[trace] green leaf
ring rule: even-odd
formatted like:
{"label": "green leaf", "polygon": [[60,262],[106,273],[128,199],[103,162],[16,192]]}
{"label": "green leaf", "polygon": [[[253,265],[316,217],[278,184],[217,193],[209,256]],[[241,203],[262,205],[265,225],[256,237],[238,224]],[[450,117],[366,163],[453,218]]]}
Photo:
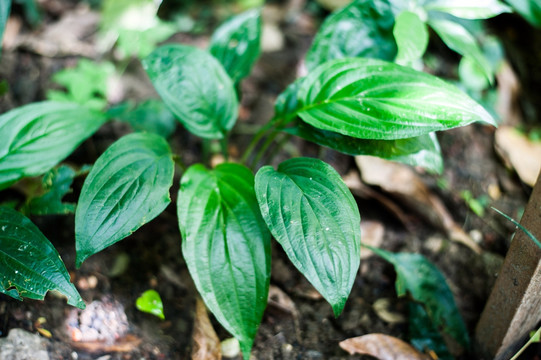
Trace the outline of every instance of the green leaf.
{"label": "green leaf", "polygon": [[431,0],[433,1],[428,1],[424,7],[428,11],[437,11],[447,13],[460,18],[469,19],[485,19],[493,17],[502,13],[511,12],[511,8],[500,1],[496,0],[477,0],[473,1],[469,0]]}
{"label": "green leaf", "polygon": [[480,91],[484,90],[490,86],[488,79],[486,78],[484,70],[480,67],[476,61],[469,57],[465,56],[460,61],[458,69],[459,77],[462,84],[467,88],[474,91]]}
{"label": "green leaf", "polygon": [[161,100],[154,99],[150,99],[140,104],[134,109],[126,113],[120,115],[121,119],[129,123],[135,131],[145,131],[157,134],[165,138],[167,138],[172,135],[176,128],[177,122],[173,115]]}
{"label": "green leaf", "polygon": [[75,212],[75,203],[62,203],[62,198],[69,192],[72,183],[77,174],[71,167],[65,165],[52,170],[45,174],[42,180],[42,186],[45,191],[43,195],[33,198],[25,208],[25,213],[36,215],[69,214]]}
{"label": "green leaf", "polygon": [[84,182],[75,215],[75,230],[77,255],[76,262],[77,268],[88,257],[123,239],[160,214],[170,202],[169,189],[172,185],[174,166],[171,151],[165,139],[157,135],[148,133],[135,133],[123,137],[110,146],[98,159]]}
{"label": "green leaf", "polygon": [[384,159],[396,161],[414,166],[420,166],[434,173],[441,173],[443,169],[443,162],[440,147],[436,137],[434,133],[428,134],[413,138],[390,140],[371,140],[355,138],[329,131],[318,129],[299,120],[294,127],[284,129],[285,132],[298,136],[304,139],[349,155],[370,155],[379,157]]}
{"label": "green leaf", "polygon": [[258,58],[260,54],[261,18],[261,9],[252,9],[236,16],[230,19],[216,29],[212,36],[209,49],[210,53],[218,59],[224,67],[233,81],[238,82],[249,74],[253,65]]}
{"label": "green leaf", "polygon": [[250,351],[267,302],[270,277],[270,235],[260,214],[254,190],[254,177],[250,170],[239,164],[225,163],[217,166],[214,170],[208,170],[201,164],[192,165],[182,177],[178,198],[178,210],[179,226],[182,236],[182,249],[188,268],[198,290],[207,306],[217,319],[240,343],[245,359],[249,358]]}
{"label": "green leaf", "polygon": [[160,318],[160,319],[164,320],[165,318],[163,310],[163,304],[159,293],[152,289],[144,292],[141,296],[136,299],[136,305],[137,309],[143,312],[149,313]]}
{"label": "green leaf", "polygon": [[335,132],[348,136],[367,139],[388,140],[416,137],[440,130],[444,130],[480,121],[495,125],[493,118],[485,109],[457,88],[434,76],[405,67],[379,60],[355,58],[334,60],[320,66],[306,77],[299,90],[298,98],[302,105],[297,113],[304,121],[317,128]]}
{"label": "green leaf", "polygon": [[232,81],[220,63],[211,55],[204,51],[193,47],[181,45],[166,45],[157,49],[143,60],[143,65],[156,89],[164,102],[186,128],[192,133],[203,138],[220,139],[232,128],[236,121],[238,113],[238,102]]}
{"label": "green leaf", "polygon": [[102,114],[71,103],[41,102],[23,106],[8,112],[0,116],[0,178],[0,191],[23,177],[41,175],[49,170],[73,152],[84,140],[90,136],[106,121],[106,117]]}
{"label": "green leaf", "polygon": [[73,284],[70,283],[70,275],[55,248],[29,219],[12,209],[0,206],[0,292],[20,300],[23,297],[42,300],[48,291],[55,290],[66,296],[68,304],[83,309],[85,308],[85,304]]}
{"label": "green leaf", "polygon": [[394,17],[389,2],[385,0],[355,0],[351,4],[329,16],[321,26],[306,56],[306,66],[310,71],[329,60],[348,57],[368,57],[392,61],[395,57],[397,50],[393,35]]}
{"label": "green leaf", "polygon": [[11,0],[2,0],[4,1],[0,1],[0,53],[2,49],[2,43],[3,35],[7,21],[9,17],[11,5]]}
{"label": "green leaf", "polygon": [[442,274],[436,267],[423,256],[419,254],[401,253],[393,253],[380,249],[368,247],[378,255],[382,257],[393,265],[397,274],[396,289],[398,296],[403,296],[409,293],[413,299],[424,305],[427,313],[434,325],[445,333],[449,335],[465,348],[469,347],[469,339],[467,331],[454,300],[453,295]]}
{"label": "green leaf", "polygon": [[541,2],[533,0],[507,0],[508,3],[521,15],[529,22],[534,26],[541,28]]}
{"label": "green leaf", "polygon": [[426,353],[430,350],[436,353],[438,359],[445,360],[454,360],[454,357],[450,353],[442,336],[431,320],[422,304],[410,302],[409,307],[409,335],[410,343],[420,351]]}
{"label": "green leaf", "polygon": [[270,166],[262,167],[258,172],[255,179],[256,194],[262,214],[273,236],[282,246],[291,261],[331,305],[336,316],[341,313],[351,290],[360,262],[360,217],[356,202],[337,172],[329,165],[317,159],[307,158],[293,158],[280,164],[276,171]]}
{"label": "green leaf", "polygon": [[398,48],[398,53],[396,57],[395,62],[406,65],[422,57],[426,50],[429,38],[427,27],[424,21],[422,21],[416,13],[408,11],[403,11],[398,16],[395,21],[393,32]]}
{"label": "green leaf", "polygon": [[451,49],[464,56],[468,57],[476,63],[482,70],[484,75],[492,85],[494,78],[492,68],[489,61],[487,60],[477,42],[472,34],[460,24],[447,20],[439,19],[437,20],[429,20],[429,24],[433,29],[441,38],[446,45]]}

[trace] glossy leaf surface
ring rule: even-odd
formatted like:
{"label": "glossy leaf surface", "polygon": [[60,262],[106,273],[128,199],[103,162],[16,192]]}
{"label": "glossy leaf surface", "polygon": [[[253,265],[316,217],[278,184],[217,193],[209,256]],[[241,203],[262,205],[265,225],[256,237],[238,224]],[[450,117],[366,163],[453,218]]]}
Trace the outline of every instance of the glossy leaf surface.
{"label": "glossy leaf surface", "polygon": [[0,190],[7,187],[22,177],[42,175],[73,152],[84,140],[90,136],[106,121],[106,117],[102,114],[71,103],[41,102],[23,106],[8,112],[0,116],[0,170]]}
{"label": "glossy leaf surface", "polygon": [[341,313],[351,290],[360,262],[360,217],[356,202],[339,175],[331,166],[317,159],[309,158],[293,158],[280,164],[277,171],[270,166],[262,167],[258,172],[255,179],[257,199],[263,216],[273,236],[281,245],[292,262],[331,305],[336,316]]}
{"label": "glossy leaf surface", "polygon": [[211,55],[204,51],[193,47],[182,45],[165,45],[155,50],[143,60],[143,65],[159,95],[168,107],[188,131],[198,136],[211,139],[221,139],[232,128],[236,121],[238,113],[238,102],[232,81],[220,63]]}
{"label": "glossy leaf surface", "polygon": [[436,137],[434,133],[423,135],[418,137],[392,140],[369,140],[356,138],[329,131],[319,129],[300,121],[293,127],[284,129],[284,131],[320,145],[325,146],[349,155],[370,155],[379,157],[384,159],[396,161],[414,166],[420,166],[434,173],[441,173],[443,169],[443,162],[440,147]]}
{"label": "glossy leaf surface", "polygon": [[85,308],[85,304],[73,284],[70,283],[70,276],[57,251],[33,223],[26,217],[12,209],[0,206],[0,292],[20,300],[23,297],[42,300],[48,291],[55,290],[66,296],[68,300],[68,304],[83,309]]}
{"label": "glossy leaf surface", "polygon": [[454,86],[447,83],[434,76],[395,64],[373,59],[351,58],[330,61],[322,65],[308,75],[303,81],[298,93],[298,101],[302,104],[297,113],[304,121],[317,128],[330,131],[357,138],[388,140],[416,137],[432,132],[467,125],[477,120],[494,125],[494,120],[484,108]]}
{"label": "glossy leaf surface", "polygon": [[75,216],[75,227],[77,258],[76,262],[77,268],[88,257],[123,239],[160,214],[170,202],[169,189],[172,184],[174,165],[170,149],[166,141],[158,135],[147,133],[135,133],[123,137],[110,146],[97,160],[84,183]]}
{"label": "glossy leaf surface", "polygon": [[144,292],[141,296],[136,299],[136,305],[137,309],[143,312],[149,313],[153,315],[158,317],[163,320],[165,319],[163,308],[163,303],[159,294],[157,291],[151,289]]}
{"label": "glossy leaf surface", "polygon": [[230,19],[216,29],[212,36],[209,51],[214,56],[220,61],[234,82],[238,82],[249,74],[253,65],[258,58],[260,53],[261,19],[261,11],[258,9],[253,9],[238,15]]}
{"label": "glossy leaf surface", "polygon": [[496,0],[433,0],[427,2],[424,6],[425,10],[430,11],[438,11],[447,13],[460,18],[469,19],[486,19],[507,12],[511,12],[511,9],[506,5],[500,1]]}
{"label": "glossy leaf surface", "polygon": [[217,166],[214,170],[209,170],[199,164],[191,166],[182,177],[178,198],[178,210],[179,226],[182,236],[182,249],[188,268],[198,290],[209,309],[223,326],[239,340],[245,359],[249,358],[250,350],[267,302],[270,277],[270,235],[260,214],[254,190],[254,177],[251,171],[242,165],[226,163]]}
{"label": "glossy leaf surface", "polygon": [[408,11],[403,11],[398,16],[395,21],[393,32],[397,45],[398,51],[395,62],[406,65],[413,61],[422,57],[426,50],[428,43],[429,37],[426,25],[419,17],[416,13]]}
{"label": "glossy leaf surface", "polygon": [[439,20],[429,20],[429,24],[449,48],[464,56],[469,58],[475,62],[483,72],[484,75],[491,84],[493,81],[493,75],[490,63],[488,61],[485,57],[475,38],[473,36],[468,30],[458,23],[447,20],[437,19]]}
{"label": "glossy leaf surface", "polygon": [[397,274],[396,289],[398,296],[404,296],[407,292],[417,301],[423,304],[429,317],[435,326],[450,336],[461,345],[467,348],[469,345],[469,337],[464,323],[454,300],[453,295],[442,274],[436,267],[423,256],[419,254],[401,253],[392,253],[381,249],[369,248],[383,258],[393,264]]}
{"label": "glossy leaf surface", "polygon": [[321,26],[306,56],[306,66],[310,71],[329,60],[348,57],[364,57],[375,58],[392,61],[397,51],[393,35],[394,17],[389,2],[385,0],[355,0],[351,4],[329,16]]}

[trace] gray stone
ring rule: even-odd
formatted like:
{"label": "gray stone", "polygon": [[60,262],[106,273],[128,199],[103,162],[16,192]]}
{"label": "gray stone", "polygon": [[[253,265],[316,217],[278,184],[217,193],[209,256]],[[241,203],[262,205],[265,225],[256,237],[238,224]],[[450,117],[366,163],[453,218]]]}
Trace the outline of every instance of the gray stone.
{"label": "gray stone", "polygon": [[49,356],[47,350],[47,340],[36,334],[31,333],[21,329],[11,329],[7,337],[0,340],[0,359],[5,360],[49,360]]}

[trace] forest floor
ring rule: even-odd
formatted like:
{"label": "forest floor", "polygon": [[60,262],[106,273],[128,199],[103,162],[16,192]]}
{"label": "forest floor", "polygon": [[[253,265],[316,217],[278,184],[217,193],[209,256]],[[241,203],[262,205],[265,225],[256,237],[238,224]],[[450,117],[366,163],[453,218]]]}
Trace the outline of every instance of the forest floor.
{"label": "forest floor", "polygon": [[[469,331],[473,333],[511,240],[515,226],[489,208],[494,207],[519,220],[531,190],[495,150],[495,128],[473,125],[438,134],[444,157],[444,173],[435,176],[401,166],[364,159],[356,159],[294,139],[289,147],[272,162],[276,166],[281,157],[297,154],[319,157],[328,162],[345,178],[360,206],[363,242],[391,251],[423,254],[439,268],[446,277]],[[89,304],[95,301],[94,311],[116,311],[119,315],[118,333],[123,338],[115,342],[79,342],[77,328],[84,320],[60,297],[50,293],[44,301],[25,300],[21,302],[0,295],[0,336],[6,336],[12,328],[21,328],[33,333],[40,333],[46,343],[49,359],[189,359],[200,334],[194,325],[207,315],[196,311],[197,294],[181,254],[181,243],[174,202],[178,185],[171,190],[173,202],[164,213],[126,239],[90,258],[75,271],[74,216],[38,216],[31,218],[58,250],[84,300]],[[268,306],[254,344],[253,359],[363,359],[358,355],[350,355],[338,346],[342,340],[370,333],[384,333],[408,340],[408,299],[396,297],[394,267],[382,259],[363,250],[360,270],[342,316],[334,318],[331,307],[298,272],[277,243],[273,241],[271,289]],[[0,63],[0,79],[7,79],[9,91],[0,98],[0,112],[44,98],[46,90],[52,88],[51,75],[62,68],[75,64],[80,55],[100,57],[91,51],[95,39],[91,36],[79,42],[80,47],[63,49],[54,54],[46,53],[47,41],[58,44],[58,39],[47,39],[48,29],[63,18],[76,12],[96,27],[95,12],[67,1],[41,1],[47,14],[42,25],[32,31],[25,23],[17,6],[12,21],[17,18],[21,26],[15,33],[5,32],[12,44],[4,47]],[[251,139],[251,126],[271,119],[275,97],[295,78],[298,65],[315,31],[317,19],[302,13],[295,21],[280,24],[282,46],[262,54],[251,75],[242,84],[243,99],[239,126],[231,141],[231,153],[240,152]],[[78,165],[91,163],[117,138],[130,131],[125,124],[114,122],[107,124],[67,160]],[[153,95],[153,90],[138,61],[129,61],[123,76],[124,97],[140,99]],[[170,139],[174,151],[182,154],[188,165],[200,161],[200,143],[179,126]],[[151,288],[157,290],[163,300],[165,320],[137,311],[135,302],[142,292]],[[209,41],[208,31],[198,35],[180,33],[168,40],[203,46]],[[404,176],[368,183],[362,171],[367,172],[393,171]],[[210,315],[211,322],[221,341],[231,337]],[[79,178],[67,200],[75,201],[83,180]],[[482,206],[482,213],[476,214],[471,210],[472,199]],[[4,197],[22,197],[15,189]],[[402,189],[403,182],[411,184],[413,189]],[[470,246],[459,243],[456,239],[471,241]],[[471,355],[465,353],[457,358],[470,359]],[[508,89],[501,89],[504,94],[516,94]],[[520,125],[521,117],[510,125]]]}

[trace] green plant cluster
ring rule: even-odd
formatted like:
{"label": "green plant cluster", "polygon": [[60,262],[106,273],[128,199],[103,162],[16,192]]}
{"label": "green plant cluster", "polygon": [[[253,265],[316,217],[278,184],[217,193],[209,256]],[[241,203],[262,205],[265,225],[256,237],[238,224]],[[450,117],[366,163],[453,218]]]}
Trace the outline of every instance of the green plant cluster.
{"label": "green plant cluster", "polygon": [[[177,209],[183,256],[199,293],[214,316],[238,341],[247,360],[267,303],[270,279],[272,237],[280,244],[291,261],[331,305],[336,317],[342,312],[358,271],[362,244],[359,207],[338,173],[328,164],[316,158],[290,158],[275,168],[268,166],[255,169],[272,142],[283,134],[293,135],[350,155],[372,155],[425,168],[434,173],[442,172],[442,158],[435,132],[479,122],[495,126],[495,121],[483,107],[453,85],[437,77],[408,67],[423,56],[428,42],[428,24],[448,46],[478,66],[490,82],[494,76],[474,39],[456,19],[484,19],[510,10],[497,0],[471,1],[436,0],[399,2],[357,0],[328,17],[316,36],[305,60],[310,73],[291,84],[276,100],[275,115],[256,134],[239,163],[227,161],[211,169],[200,163],[184,168],[181,154],[173,154],[166,138],[174,130],[173,118],[192,134],[208,141],[219,141],[227,159],[228,139],[237,121],[239,104],[238,84],[249,74],[260,53],[261,9],[248,10],[223,23],[213,34],[208,50],[180,44],[167,44],[150,51],[132,51],[143,58],[142,64],[161,99],[147,102],[128,117],[135,128],[153,113],[161,113],[153,125],[119,139],[98,158],[86,177],[75,210],[76,267],[89,257],[122,240],[159,215],[171,202],[170,193],[175,171],[182,171]],[[75,88],[80,78],[69,72],[56,76],[69,91],[67,95],[52,94],[58,99],[26,105],[0,115],[0,191],[24,178],[45,175],[44,180],[51,187],[54,210],[43,210],[44,200],[31,201],[25,213],[64,212],[74,209],[60,203],[76,173],[55,167],[114,115],[113,109],[103,112],[105,94],[101,88]],[[56,290],[67,296],[69,304],[83,308],[85,304],[70,281],[65,267],[53,246],[23,214],[7,207],[0,207],[0,292],[16,298],[42,299],[48,290]],[[419,254],[398,254],[372,249],[396,267],[398,295],[410,294],[419,306],[412,308],[411,333],[417,335],[417,346],[439,349],[429,338],[442,344],[440,330],[466,348],[470,342],[448,286],[439,271]],[[155,293],[141,297],[141,308],[164,315]],[[103,71],[82,62],[83,77]],[[450,357],[443,346],[439,357]],[[98,101],[87,101],[98,94]]]}

